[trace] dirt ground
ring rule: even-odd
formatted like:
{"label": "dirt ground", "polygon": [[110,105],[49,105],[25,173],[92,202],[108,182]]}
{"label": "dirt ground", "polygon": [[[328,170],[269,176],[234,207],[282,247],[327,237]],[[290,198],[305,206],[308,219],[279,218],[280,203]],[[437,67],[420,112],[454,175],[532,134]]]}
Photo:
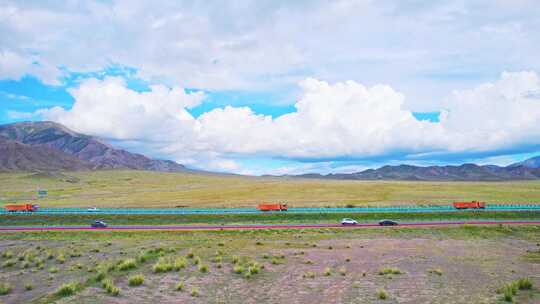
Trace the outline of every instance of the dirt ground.
{"label": "dirt ground", "polygon": [[[0,303],[164,303],[409,303],[503,303],[502,296],[496,290],[508,283],[521,278],[529,278],[535,287],[530,291],[519,291],[514,297],[515,303],[540,303],[540,246],[536,241],[512,238],[484,239],[455,239],[430,236],[409,238],[387,237],[368,238],[345,234],[328,237],[312,237],[298,233],[284,235],[243,235],[237,239],[228,235],[197,240],[196,237],[164,240],[128,238],[107,242],[100,240],[38,240],[34,241],[0,240],[0,252],[12,251],[13,258],[0,257],[0,261],[17,260],[14,266],[0,268],[0,283],[7,282],[13,287],[9,294],[0,296]],[[129,271],[111,270],[107,275],[121,291],[119,296],[108,295],[98,282],[93,281],[98,265],[105,263],[115,264],[130,257],[135,258],[142,252],[162,247],[158,255],[144,262],[138,262],[136,268]],[[167,258],[185,257],[192,251],[195,257],[187,260],[187,268],[154,274],[152,267],[160,257]],[[82,282],[85,287],[68,297],[53,296],[59,285],[73,281]],[[25,251],[32,250],[36,256],[45,258],[43,269],[32,266],[24,267],[24,261],[16,259]],[[233,272],[234,266],[243,265],[246,270],[250,262],[256,262],[263,268],[249,278]],[[145,280],[143,286],[133,287],[128,286],[128,276],[143,273]],[[197,257],[210,268],[207,273],[202,273],[194,262]],[[379,274],[385,267],[399,270],[400,274]],[[179,281],[185,283],[183,292],[174,290]],[[64,252],[65,262],[60,264],[55,257]],[[388,299],[379,299],[379,290],[383,290]],[[44,257],[51,252],[56,256],[49,260]],[[32,290],[25,290],[25,285],[32,282]],[[192,287],[197,289],[197,296],[191,296]],[[214,261],[219,256],[222,262]]]}

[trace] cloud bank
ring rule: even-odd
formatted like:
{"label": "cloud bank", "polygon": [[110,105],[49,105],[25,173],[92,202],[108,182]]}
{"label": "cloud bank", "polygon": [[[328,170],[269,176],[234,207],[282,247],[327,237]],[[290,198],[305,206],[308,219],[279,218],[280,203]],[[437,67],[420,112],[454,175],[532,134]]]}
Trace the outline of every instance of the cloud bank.
{"label": "cloud bank", "polygon": [[69,90],[75,100],[72,109],[57,107],[40,110],[36,113],[49,120],[57,121],[77,131],[113,140],[136,149],[171,158],[183,163],[209,169],[240,170],[234,159],[238,157],[266,157],[310,161],[319,161],[327,159],[410,158],[435,159],[441,155],[487,153],[496,155],[515,148],[538,144],[540,135],[540,80],[535,72],[503,73],[497,82],[483,84],[468,90],[455,91],[445,99],[439,122],[419,121],[404,106],[405,96],[388,85],[365,86],[354,81],[332,83],[310,78],[299,83],[302,94],[295,105],[296,111],[275,118],[257,114],[247,107],[228,107],[215,109],[195,118],[187,110],[203,102],[206,95],[200,92],[189,92],[179,87],[152,86],[149,92],[139,92],[129,89],[121,78],[109,77],[102,80],[92,79],[83,81],[79,87]]}

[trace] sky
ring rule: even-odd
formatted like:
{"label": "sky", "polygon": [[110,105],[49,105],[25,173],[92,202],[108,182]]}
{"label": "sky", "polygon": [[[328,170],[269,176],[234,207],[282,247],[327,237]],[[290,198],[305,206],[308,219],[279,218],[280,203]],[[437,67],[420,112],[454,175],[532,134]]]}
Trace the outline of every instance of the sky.
{"label": "sky", "polygon": [[76,131],[98,137],[118,147],[157,158],[170,159],[197,169],[255,175],[354,172],[383,165],[405,163],[418,165],[476,163],[505,165],[540,153],[540,6],[536,0],[436,1],[405,0],[265,1],[158,1],[0,1],[0,124],[45,120],[56,121]]}

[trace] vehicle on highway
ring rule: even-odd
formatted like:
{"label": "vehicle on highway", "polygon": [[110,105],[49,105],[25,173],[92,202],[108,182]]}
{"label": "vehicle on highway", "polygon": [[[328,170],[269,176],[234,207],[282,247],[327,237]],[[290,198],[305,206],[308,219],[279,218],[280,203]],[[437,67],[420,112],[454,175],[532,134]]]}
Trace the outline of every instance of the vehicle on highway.
{"label": "vehicle on highway", "polygon": [[288,209],[287,204],[281,203],[271,203],[263,202],[265,203],[260,203],[257,207],[258,210],[263,211],[287,211]]}
{"label": "vehicle on highway", "polygon": [[39,205],[33,204],[6,204],[4,207],[6,211],[11,212],[34,212],[38,210],[39,209]]}
{"label": "vehicle on highway", "polygon": [[99,220],[95,220],[91,225],[92,228],[106,228],[107,226],[107,224],[103,221]]}
{"label": "vehicle on highway", "polygon": [[399,224],[395,221],[386,219],[384,220],[379,221],[379,225],[382,226],[394,226]]}
{"label": "vehicle on highway", "polygon": [[91,212],[95,212],[100,210],[96,207],[91,207],[87,209],[87,211]]}
{"label": "vehicle on highway", "polygon": [[345,218],[341,220],[341,224],[344,225],[356,225],[359,223],[356,220],[348,218]]}
{"label": "vehicle on highway", "polygon": [[472,201],[468,202],[454,202],[453,204],[454,208],[459,209],[485,209],[486,205],[486,203],[484,202],[475,201]]}

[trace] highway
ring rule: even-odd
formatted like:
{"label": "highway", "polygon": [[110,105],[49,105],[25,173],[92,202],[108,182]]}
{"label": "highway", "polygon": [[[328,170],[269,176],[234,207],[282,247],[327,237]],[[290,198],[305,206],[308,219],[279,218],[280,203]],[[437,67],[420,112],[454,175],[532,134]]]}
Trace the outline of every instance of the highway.
{"label": "highway", "polygon": [[[35,212],[7,212],[3,207],[0,211],[0,215],[5,215],[9,214],[18,215],[38,214],[45,215],[82,215],[86,214],[103,215],[182,215],[205,214],[252,214],[285,213],[280,211],[272,212],[266,212],[260,211],[255,208],[101,208],[92,211],[85,208],[41,208]],[[455,209],[452,205],[442,206],[430,206],[426,207],[414,206],[378,207],[361,207],[347,208],[343,207],[331,208],[289,208],[286,213],[406,213],[439,212],[480,212],[484,211],[495,212],[522,212],[535,211],[540,212],[540,204],[536,205],[532,204],[488,204],[485,209]]]}
{"label": "highway", "polygon": [[146,225],[116,226],[110,226],[106,228],[93,228],[89,226],[6,226],[0,227],[0,231],[10,232],[23,231],[29,232],[32,231],[146,231],[182,231],[205,230],[249,230],[272,229],[299,229],[322,228],[356,229],[365,228],[373,228],[377,227],[382,228],[417,227],[459,226],[464,225],[497,225],[501,224],[506,225],[540,225],[540,221],[439,221],[435,222],[405,222],[401,223],[397,226],[381,226],[376,223],[360,223],[356,225],[350,225],[344,226],[340,224],[271,224],[231,225],[168,225],[164,226],[156,225],[152,226]]}

